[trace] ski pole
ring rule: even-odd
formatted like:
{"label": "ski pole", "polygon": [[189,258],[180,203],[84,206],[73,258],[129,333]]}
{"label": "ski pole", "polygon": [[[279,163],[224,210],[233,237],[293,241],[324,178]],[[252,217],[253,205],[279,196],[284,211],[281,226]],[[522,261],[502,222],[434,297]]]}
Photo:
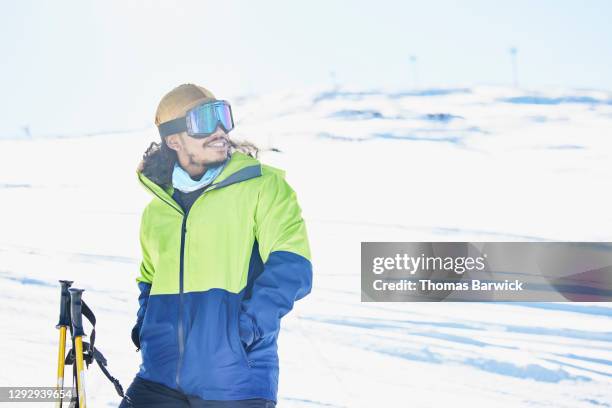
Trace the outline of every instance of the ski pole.
{"label": "ski pole", "polygon": [[82,338],[85,334],[83,329],[82,320],[82,295],[83,289],[69,288],[71,303],[71,316],[75,349],[76,372],[77,382],[78,408],[86,408],[85,387],[85,375],[83,353],[83,345]]}
{"label": "ski pole", "polygon": [[67,330],[71,323],[70,316],[70,294],[68,290],[72,284],[72,281],[60,280],[61,288],[59,321],[56,327],[59,331],[59,340],[58,363],[56,389],[59,396],[56,404],[56,408],[61,408],[62,406],[63,399],[61,395],[63,388],[64,380],[65,358],[66,336]]}

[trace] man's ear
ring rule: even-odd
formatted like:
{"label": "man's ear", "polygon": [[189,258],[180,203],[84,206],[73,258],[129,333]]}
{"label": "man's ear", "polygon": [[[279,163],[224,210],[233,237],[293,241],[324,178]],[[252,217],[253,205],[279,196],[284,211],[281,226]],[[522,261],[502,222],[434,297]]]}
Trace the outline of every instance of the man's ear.
{"label": "man's ear", "polygon": [[181,134],[174,134],[166,137],[166,144],[172,149],[176,151],[177,151],[181,150],[180,135]]}

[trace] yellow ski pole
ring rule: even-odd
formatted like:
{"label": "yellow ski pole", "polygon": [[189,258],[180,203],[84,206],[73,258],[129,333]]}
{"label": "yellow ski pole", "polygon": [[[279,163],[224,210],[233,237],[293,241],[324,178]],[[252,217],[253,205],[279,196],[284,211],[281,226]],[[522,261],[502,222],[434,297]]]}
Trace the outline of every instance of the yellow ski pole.
{"label": "yellow ski pole", "polygon": [[56,408],[61,408],[63,400],[62,395],[64,380],[65,357],[66,337],[68,326],[71,324],[70,319],[70,294],[68,290],[73,282],[71,281],[60,280],[61,287],[60,308],[60,312],[59,321],[56,327],[59,331],[59,344],[58,359],[57,376],[56,389],[58,397],[56,404]]}
{"label": "yellow ski pole", "polygon": [[85,335],[82,324],[82,295],[83,289],[69,288],[71,303],[71,317],[75,349],[75,357],[77,382],[78,408],[86,408],[85,379],[85,372],[83,356],[83,346],[82,337]]}

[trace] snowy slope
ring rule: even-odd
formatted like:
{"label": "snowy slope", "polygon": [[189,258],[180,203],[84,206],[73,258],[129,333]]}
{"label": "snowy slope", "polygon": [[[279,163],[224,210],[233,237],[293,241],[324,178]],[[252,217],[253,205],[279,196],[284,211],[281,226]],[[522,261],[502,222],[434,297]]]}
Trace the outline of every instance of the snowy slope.
{"label": "snowy slope", "polygon": [[[612,304],[469,303],[465,304],[360,303],[360,241],[464,241],[571,240],[612,241],[610,203],[612,116],[612,94],[597,91],[553,89],[534,92],[492,87],[438,89],[401,92],[314,89],[245,97],[234,102],[237,124],[233,138],[252,140],[262,148],[261,161],[287,169],[287,177],[298,193],[311,238],[315,276],[313,292],[284,319],[279,344],[282,365],[278,407],[437,407],[443,405],[513,407],[612,407]],[[75,280],[99,318],[97,343],[110,361],[110,370],[128,386],[140,362],[129,337],[137,309],[138,229],[140,212],[151,196],[136,183],[135,168],[148,143],[157,138],[154,130],[82,137],[0,141],[0,290],[0,315],[4,324],[0,341],[0,385],[54,385],[56,356],[59,279]],[[90,407],[118,406],[114,390],[95,366],[87,373]]]}

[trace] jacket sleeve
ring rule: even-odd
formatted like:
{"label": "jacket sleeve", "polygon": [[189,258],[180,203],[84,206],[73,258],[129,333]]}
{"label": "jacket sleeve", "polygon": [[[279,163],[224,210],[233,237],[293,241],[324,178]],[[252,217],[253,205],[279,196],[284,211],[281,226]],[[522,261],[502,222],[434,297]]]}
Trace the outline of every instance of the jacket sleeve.
{"label": "jacket sleeve", "polygon": [[273,173],[269,175],[262,185],[255,214],[255,235],[258,242],[260,255],[264,264],[263,271],[254,281],[250,298],[244,300],[241,306],[242,312],[240,316],[240,337],[247,347],[257,340],[275,335],[280,329],[280,319],[292,309],[295,302],[310,293],[312,284],[312,266],[310,260],[310,251],[305,224],[297,200],[296,194],[281,175]]}
{"label": "jacket sleeve", "polygon": [[140,271],[139,275],[136,279],[140,293],[138,298],[139,306],[136,322],[131,334],[132,340],[137,347],[140,348],[139,339],[139,335],[145,315],[154,274],[154,269],[152,265],[150,256],[145,243],[145,232],[147,208],[145,210],[142,216],[140,228],[140,242],[142,254],[142,260],[140,266]]}

